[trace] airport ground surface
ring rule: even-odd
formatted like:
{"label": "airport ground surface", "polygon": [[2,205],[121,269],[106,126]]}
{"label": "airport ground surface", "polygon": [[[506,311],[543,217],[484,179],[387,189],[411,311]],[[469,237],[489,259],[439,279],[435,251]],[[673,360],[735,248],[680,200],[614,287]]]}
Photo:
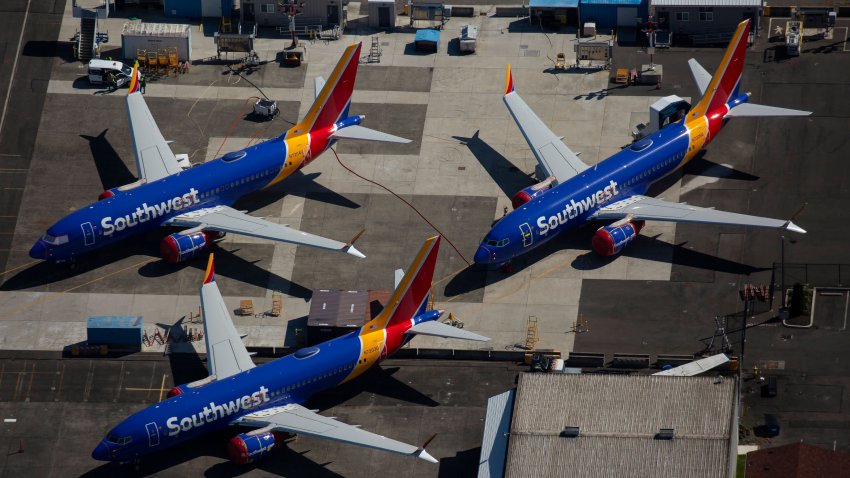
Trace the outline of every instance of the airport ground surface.
{"label": "airport ground surface", "polygon": [[139,476],[188,477],[203,476],[366,477],[391,469],[394,474],[418,477],[475,475],[477,469],[487,398],[512,387],[519,367],[502,363],[391,360],[349,384],[316,396],[307,406],[344,421],[410,443],[422,443],[434,433],[439,433],[427,450],[441,460],[439,464],[343,444],[298,436],[255,466],[239,467],[228,462],[225,444],[241,430],[231,429],[206,436],[188,446],[179,446],[146,460],[139,469],[94,461],[89,454],[103,436],[129,414],[159,401],[173,384],[204,377],[206,365],[190,357],[171,361],[156,354],[139,355],[123,359],[58,359],[56,354],[43,353],[11,358],[7,352],[0,361],[0,410],[4,419],[15,418],[16,422],[4,422],[0,434],[0,475],[7,477],[29,476],[52,477],[84,476],[89,477]]}
{"label": "airport ground surface", "polygon": [[[360,65],[351,113],[367,113],[366,125],[413,139],[409,146],[339,145],[339,159],[360,175],[380,183],[407,199],[455,244],[443,243],[434,284],[439,306],[464,319],[467,328],[493,337],[492,349],[511,349],[524,341],[528,316],[540,319],[540,348],[606,353],[689,354],[701,350],[714,330],[713,316],[739,311],[737,292],[743,283],[769,284],[772,263],[780,258],[778,232],[688,225],[650,224],[622,256],[605,261],[590,252],[592,226],[515,262],[512,273],[468,267],[465,262],[516,191],[530,183],[535,161],[501,101],[505,63],[513,65],[517,91],[584,161],[594,163],[618,151],[655,98],[670,94],[692,97],[697,93],[684,62],[695,56],[711,72],[722,54],[720,49],[671,49],[655,56],[666,70],[662,88],[611,88],[609,72],[549,74],[556,53],[571,55],[573,35],[531,29],[526,20],[476,16],[481,29],[477,54],[456,57],[447,43],[464,19],[454,19],[446,26],[439,55],[409,55],[412,33],[379,34],[383,52],[380,65]],[[34,262],[25,255],[34,240],[59,217],[94,200],[102,189],[128,182],[135,174],[122,91],[106,94],[85,84],[85,68],[67,58],[71,44],[35,51],[39,41],[68,40],[77,26],[67,4],[60,28],[57,14],[35,16],[31,6],[13,91],[8,109],[16,120],[3,125],[0,154],[20,155],[14,174],[3,171],[3,196],[22,201],[20,209],[4,199],[3,237],[12,237],[0,288],[0,348],[56,351],[85,339],[84,320],[91,315],[143,315],[149,332],[196,310],[202,262],[171,266],[158,259],[158,234],[105,250],[72,271]],[[773,45],[763,36],[749,53],[742,86],[760,103],[814,111],[809,119],[743,119],[727,126],[703,156],[658,188],[663,198],[751,214],[785,218],[806,201],[808,205],[794,221],[810,232],[785,248],[789,262],[850,263],[850,253],[843,244],[848,217],[847,150],[850,62],[842,41],[807,41],[802,57],[777,59]],[[249,297],[258,312],[270,309],[272,291],[284,291],[284,318],[237,317],[234,321],[250,346],[294,346],[294,329],[303,325],[312,288],[389,289],[394,268],[406,267],[424,237],[433,232],[414,211],[381,188],[347,172],[330,152],[275,188],[246,198],[239,207],[275,221],[344,241],[365,226],[359,245],[367,260],[231,236],[216,250],[218,282],[232,309]],[[327,75],[348,42],[370,37],[347,36],[339,42],[309,44],[307,66],[297,69],[280,68],[274,60],[286,41],[260,38],[256,45],[265,65],[243,74],[279,103],[283,114],[269,124],[244,120],[246,99],[258,91],[220,65],[194,65],[188,75],[149,80],[145,99],[175,152],[188,152],[196,163],[281,133],[310,107],[314,75]],[[771,323],[750,328],[744,368],[767,363],[789,388],[773,400],[750,397],[745,422],[756,424],[764,410],[779,412],[784,428],[776,443],[804,439],[824,444],[830,435],[817,424],[830,423],[842,449],[849,448],[850,412],[842,405],[807,410],[792,401],[848,403],[841,328],[793,329]],[[649,59],[640,48],[616,48],[615,66],[638,66]],[[198,58],[212,56],[211,40],[198,35],[192,41]],[[468,345],[417,337],[414,347],[463,347]],[[586,320],[591,331],[576,335],[570,331],[577,317]],[[15,45],[21,29],[2,32],[8,45]],[[113,42],[120,40],[120,20],[111,19]],[[10,7],[22,20],[26,2],[12,2]],[[23,94],[42,98],[17,105]],[[39,81],[49,59],[49,82]],[[751,325],[769,318],[766,313],[748,321]]]}

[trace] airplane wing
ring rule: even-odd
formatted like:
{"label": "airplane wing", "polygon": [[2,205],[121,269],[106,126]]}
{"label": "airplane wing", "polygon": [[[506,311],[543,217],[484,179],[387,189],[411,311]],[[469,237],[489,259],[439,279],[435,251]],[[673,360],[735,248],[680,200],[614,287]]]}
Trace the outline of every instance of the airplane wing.
{"label": "airplane wing", "polygon": [[724,117],[777,117],[800,116],[809,116],[812,112],[771,106],[749,103],[744,103],[738,105],[731,109],[727,113]]}
{"label": "airplane wing", "polygon": [[140,92],[129,93],[126,99],[131,135],[133,143],[138,175],[140,179],[144,178],[150,181],[154,181],[181,171],[176,158],[161,133]]}
{"label": "airplane wing", "polygon": [[245,415],[234,421],[235,424],[258,427],[264,427],[271,426],[273,431],[283,431],[333,440],[399,454],[415,456],[430,462],[438,463],[423,447],[418,447],[388,438],[339,421],[332,418],[323,416],[297,404],[289,404],[259,411]]}
{"label": "airplane wing", "polygon": [[205,345],[207,350],[208,372],[218,380],[240,373],[255,366],[240,336],[233,325],[230,314],[214,279],[214,269],[213,254],[210,254],[209,260],[200,294],[203,319]]}
{"label": "airplane wing", "polygon": [[184,227],[194,227],[296,244],[305,245],[322,249],[341,251],[362,258],[366,257],[350,243],[345,243],[299,231],[286,225],[276,224],[261,218],[254,217],[226,206],[217,206],[196,210],[175,216],[164,223],[166,225]]}
{"label": "airplane wing", "polygon": [[538,163],[548,176],[554,176],[558,184],[573,177],[589,167],[581,161],[576,154],[567,147],[544,123],[514,90],[513,81],[510,66],[507,67],[507,83],[505,95],[503,99],[517,125],[521,131]]}
{"label": "airplane wing", "polygon": [[610,204],[599,209],[594,215],[593,219],[620,219],[628,216],[636,220],[644,220],[729,225],[777,228],[787,229],[796,232],[803,233],[807,232],[789,220],[781,220],[741,214],[665,201],[661,199],[637,195]]}
{"label": "airplane wing", "polygon": [[690,59],[688,62],[692,75],[700,91],[700,93],[704,95],[711,81],[712,77],[695,59]]}

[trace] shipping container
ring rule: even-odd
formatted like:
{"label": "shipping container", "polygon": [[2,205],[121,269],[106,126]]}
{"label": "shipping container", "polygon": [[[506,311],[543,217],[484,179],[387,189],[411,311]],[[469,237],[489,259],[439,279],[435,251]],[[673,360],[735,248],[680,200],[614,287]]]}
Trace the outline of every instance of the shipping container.
{"label": "shipping container", "polygon": [[104,345],[119,346],[140,347],[141,345],[143,330],[143,316],[93,316],[88,318],[87,323],[87,341],[89,345]]}
{"label": "shipping container", "polygon": [[191,36],[192,26],[184,24],[169,24],[134,22],[126,22],[123,28],[121,37],[122,43],[122,55],[124,59],[134,61],[141,50],[154,52],[171,47],[176,47],[179,61],[191,61]]}

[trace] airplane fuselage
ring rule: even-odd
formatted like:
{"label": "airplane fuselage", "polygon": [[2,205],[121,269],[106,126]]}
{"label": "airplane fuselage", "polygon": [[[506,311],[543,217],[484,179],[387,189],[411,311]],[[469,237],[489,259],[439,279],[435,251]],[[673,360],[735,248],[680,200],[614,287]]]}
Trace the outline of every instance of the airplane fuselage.
{"label": "airplane fuselage", "polygon": [[133,235],[146,232],[159,227],[172,217],[199,209],[222,205],[229,206],[242,196],[276,184],[310,162],[330,146],[324,131],[317,134],[291,135],[287,138],[279,137],[239,151],[232,152],[214,160],[152,182],[142,182],[137,186],[123,190],[116,188],[112,197],[93,203],[70,214],[53,225],[31,250],[31,256],[57,262],[68,261],[80,255],[114,243]]}
{"label": "airplane fuselage", "polygon": [[[286,356],[227,378],[194,388],[181,386],[182,393],[135,413],[114,428],[108,436],[114,438],[112,442],[102,441],[93,455],[96,459],[125,462],[136,461],[146,455],[186,441],[206,433],[224,428],[241,416],[267,408],[302,403],[315,393],[328,389],[357,377],[393,353],[410,338],[404,333],[416,323],[436,319],[436,314],[419,314],[414,319],[371,331],[365,326],[359,330],[312,347],[308,347]],[[127,443],[117,446],[116,441]]]}
{"label": "airplane fuselage", "polygon": [[475,262],[482,264],[501,264],[544,244],[561,233],[573,230],[590,220],[599,209],[607,204],[644,194],[651,185],[689,162],[721,129],[723,116],[732,106],[745,102],[749,96],[742,94],[719,111],[706,116],[687,118],[672,124],[639,141],[540,195],[511,212],[497,222],[485,237],[475,255]]}

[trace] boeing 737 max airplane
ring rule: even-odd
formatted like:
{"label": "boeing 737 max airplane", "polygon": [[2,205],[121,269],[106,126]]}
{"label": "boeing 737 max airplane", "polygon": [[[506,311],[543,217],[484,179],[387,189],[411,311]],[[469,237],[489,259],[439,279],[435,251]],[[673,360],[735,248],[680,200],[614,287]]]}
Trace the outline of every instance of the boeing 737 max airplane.
{"label": "boeing 737 max airplane", "polygon": [[801,233],[806,232],[790,221],[720,211],[645,196],[650,185],[683,166],[717,135],[723,125],[731,119],[742,117],[803,116],[811,113],[748,103],[749,94],[739,92],[750,22],[746,20],[739,24],[715,74],[711,76],[693,59],[688,62],[703,97],[692,109],[682,111],[682,118],[591,167],[581,161],[535,114],[515,91],[511,72],[508,66],[504,101],[547,178],[539,183],[519,191],[513,198],[514,210],[496,223],[483,240],[474,257],[476,264],[502,264],[543,244],[561,233],[572,230],[586,222],[598,220],[616,220],[612,224],[599,228],[592,240],[593,249],[602,256],[616,255],[635,238],[646,220],[782,228]]}
{"label": "boeing 737 max airplane", "polygon": [[130,236],[165,226],[183,227],[187,229],[165,237],[160,244],[161,255],[169,262],[180,262],[199,255],[222,233],[232,233],[344,252],[360,257],[364,257],[353,245],[317,236],[246,214],[230,207],[239,197],[276,184],[305,166],[340,139],[356,139],[408,143],[408,140],[359,126],[364,116],[348,116],[361,47],[359,43],[347,48],[327,81],[315,78],[316,98],[304,119],[281,136],[245,149],[228,153],[219,158],[186,170],[181,167],[155,122],[140,91],[135,74],[126,101],[139,181],[103,192],[100,201],[71,213],[49,228],[30,250],[30,257],[57,262],[73,260],[80,255],[117,242]]}
{"label": "boeing 737 max airplane", "polygon": [[215,281],[211,254],[200,294],[203,316],[209,376],[199,381],[175,387],[166,400],[137,412],[112,429],[92,453],[93,458],[106,461],[139,462],[144,456],[215,430],[231,426],[249,427],[254,430],[239,433],[228,443],[228,452],[233,461],[241,464],[253,462],[269,452],[276,444],[275,432],[287,432],[335,440],[405,455],[411,455],[433,462],[437,461],[425,451],[425,445],[418,447],[375,434],[319,414],[302,406],[311,395],[353,379],[392,354],[417,334],[482,341],[490,339],[437,321],[443,311],[426,309],[441,237],[435,236],[426,240],[407,272],[396,271],[396,289],[380,314],[356,331],[313,347],[306,348],[258,367],[253,362],[233,324]]}

